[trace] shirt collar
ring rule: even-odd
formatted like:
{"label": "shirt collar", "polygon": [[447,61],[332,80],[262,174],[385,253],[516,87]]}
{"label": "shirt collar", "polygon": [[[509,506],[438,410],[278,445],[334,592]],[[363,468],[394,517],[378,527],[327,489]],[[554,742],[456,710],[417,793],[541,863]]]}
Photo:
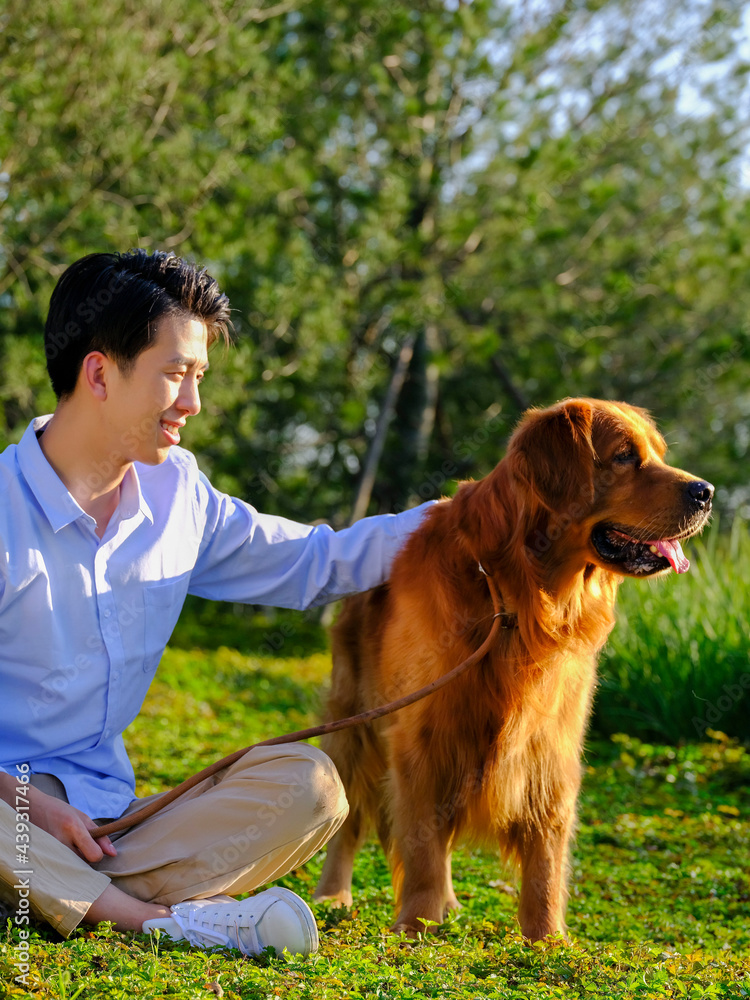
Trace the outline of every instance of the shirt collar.
{"label": "shirt collar", "polygon": [[129,519],[139,512],[152,524],[154,520],[152,512],[142,493],[139,477],[134,463],[127,471],[122,481],[119,508],[123,520]]}
{"label": "shirt collar", "polygon": [[[17,459],[22,475],[39,504],[55,533],[82,516],[89,517],[69,491],[47,460],[41,448],[37,435],[51,419],[51,414],[32,419],[17,447]],[[132,517],[139,511],[153,524],[153,515],[142,493],[136,469],[132,465],[123,479],[118,509],[122,520]]]}

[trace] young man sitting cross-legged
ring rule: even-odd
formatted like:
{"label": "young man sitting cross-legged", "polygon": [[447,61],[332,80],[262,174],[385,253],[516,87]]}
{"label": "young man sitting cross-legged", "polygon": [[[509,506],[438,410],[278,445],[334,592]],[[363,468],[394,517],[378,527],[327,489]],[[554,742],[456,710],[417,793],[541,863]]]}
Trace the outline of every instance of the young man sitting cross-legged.
{"label": "young man sitting cross-legged", "polygon": [[316,924],[307,904],[288,889],[272,888],[243,901],[231,898],[257,889],[305,862],[330,838],[346,817],[347,805],[337,773],[322,751],[304,744],[256,748],[146,821],[111,838],[90,836],[97,824],[141,807],[121,734],[137,714],[188,593],[219,600],[306,609],[382,583],[398,548],[423,515],[423,509],[369,518],[339,533],[261,514],[246,503],[218,492],[199,471],[192,455],[179,447],[181,428],[200,410],[199,389],[212,343],[228,334],[229,304],[212,277],[172,255],[135,251],[125,254],[91,254],[66,270],[53,293],[45,333],[48,370],[59,402],[53,414],[33,420],[20,442],[0,454],[0,680],[3,690],[0,744],[0,897],[18,902],[17,818],[29,820],[28,877],[22,884],[34,914],[67,936],[79,924],[109,920],[120,930],[161,929],[199,946],[228,945],[254,955],[269,945],[305,954],[317,948]]}

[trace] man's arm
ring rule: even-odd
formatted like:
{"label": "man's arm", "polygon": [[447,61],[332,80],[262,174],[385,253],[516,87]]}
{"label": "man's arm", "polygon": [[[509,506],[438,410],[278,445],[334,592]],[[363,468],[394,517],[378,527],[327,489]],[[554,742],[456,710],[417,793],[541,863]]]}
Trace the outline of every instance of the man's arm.
{"label": "man's arm", "polygon": [[364,518],[348,528],[336,532],[326,525],[311,526],[260,513],[247,504],[216,491],[202,475],[198,487],[204,514],[202,545],[190,579],[189,592],[210,599],[264,604],[295,609],[314,607],[375,587],[387,579],[394,558],[406,539],[421,523],[431,504],[426,504],[397,515],[382,515]]}
{"label": "man's arm", "polygon": [[[86,861],[92,863],[100,861],[105,854],[112,857],[116,856],[116,851],[109,838],[105,837],[95,840],[90,834],[90,830],[96,829],[96,824],[89,816],[65,802],[41,791],[28,784],[24,798],[29,804],[29,819],[32,825],[44,830],[73,851]],[[0,770],[0,798],[16,809],[17,803],[18,778]]]}

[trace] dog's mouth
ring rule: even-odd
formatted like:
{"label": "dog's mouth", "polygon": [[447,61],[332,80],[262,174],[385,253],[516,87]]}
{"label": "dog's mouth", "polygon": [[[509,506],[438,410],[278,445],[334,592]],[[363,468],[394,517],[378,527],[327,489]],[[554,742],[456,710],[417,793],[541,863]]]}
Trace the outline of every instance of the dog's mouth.
{"label": "dog's mouth", "polygon": [[682,551],[680,540],[691,536],[692,532],[682,535],[678,538],[656,539],[639,539],[632,536],[623,527],[603,523],[594,527],[591,537],[592,544],[603,561],[627,575],[643,577],[672,569],[677,573],[686,573],[691,564]]}

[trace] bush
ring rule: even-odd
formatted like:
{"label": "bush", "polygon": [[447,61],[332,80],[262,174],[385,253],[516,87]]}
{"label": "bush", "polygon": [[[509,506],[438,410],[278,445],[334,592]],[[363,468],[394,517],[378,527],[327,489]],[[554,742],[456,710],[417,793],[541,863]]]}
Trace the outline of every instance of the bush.
{"label": "bush", "polygon": [[593,729],[605,735],[624,731],[645,739],[662,739],[667,742],[704,740],[707,730],[721,731],[745,741],[750,741],[750,714],[747,707],[750,694],[750,534],[747,523],[737,518],[729,535],[722,535],[714,527],[707,539],[690,542],[691,571],[684,577],[671,576],[652,585],[630,579],[623,584],[618,602],[618,622],[600,661],[601,682],[594,712]]}

